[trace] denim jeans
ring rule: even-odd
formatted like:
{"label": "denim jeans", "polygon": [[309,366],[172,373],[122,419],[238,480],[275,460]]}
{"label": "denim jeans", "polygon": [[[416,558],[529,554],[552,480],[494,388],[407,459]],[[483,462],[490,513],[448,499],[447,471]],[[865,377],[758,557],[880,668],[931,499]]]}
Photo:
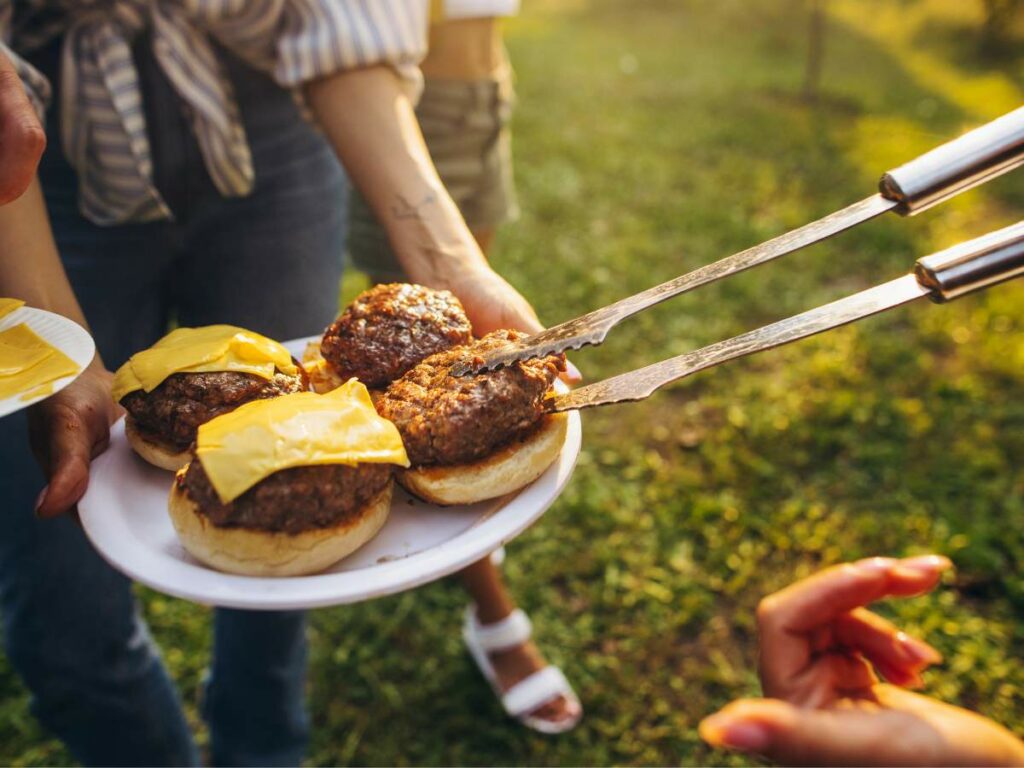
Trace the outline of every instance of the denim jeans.
{"label": "denim jeans", "polygon": [[[212,186],[176,98],[143,44],[136,51],[153,147],[155,180],[175,214],[175,221],[99,228],[78,214],[75,175],[61,154],[56,115],[47,117],[52,135],[39,173],[61,256],[107,367],[114,369],[134,352],[156,342],[173,319],[185,326],[229,322],[281,339],[319,333],[336,312],[344,242],[345,185],[342,171],[325,140],[302,121],[290,96],[261,75],[225,55],[256,164],[256,189],[248,198],[223,199]],[[8,657],[31,691],[33,712],[83,763],[95,765],[195,765],[199,757],[175,691],[133,597],[131,583],[97,556],[73,518],[39,521],[31,510],[45,480],[29,454],[24,412],[0,420],[0,599]],[[254,612],[216,610],[214,652],[202,709],[211,731],[211,759],[215,765],[295,765],[301,762],[310,730],[304,704],[306,653],[303,612]],[[56,79],[56,48],[39,53],[34,63]]]}

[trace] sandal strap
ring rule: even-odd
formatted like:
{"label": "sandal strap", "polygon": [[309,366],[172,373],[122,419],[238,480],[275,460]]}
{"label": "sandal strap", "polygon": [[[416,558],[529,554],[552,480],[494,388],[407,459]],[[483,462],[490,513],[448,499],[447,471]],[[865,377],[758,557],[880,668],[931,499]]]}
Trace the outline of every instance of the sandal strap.
{"label": "sandal strap", "polygon": [[507,690],[501,698],[504,707],[509,716],[516,717],[531,712],[546,703],[560,696],[569,696],[573,691],[562,670],[554,666],[547,666],[524,679]]}
{"label": "sandal strap", "polygon": [[503,619],[492,624],[480,625],[475,610],[471,607],[469,613],[469,625],[477,641],[483,650],[488,653],[498,652],[516,647],[528,641],[532,635],[532,625],[526,614],[520,609],[516,609]]}

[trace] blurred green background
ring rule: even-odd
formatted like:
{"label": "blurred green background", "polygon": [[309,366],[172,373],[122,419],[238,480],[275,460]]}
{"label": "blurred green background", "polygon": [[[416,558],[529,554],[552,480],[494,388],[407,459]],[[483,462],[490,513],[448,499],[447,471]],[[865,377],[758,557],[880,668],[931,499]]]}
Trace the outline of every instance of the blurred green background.
{"label": "blurred green background", "polygon": [[[313,616],[310,695],[314,724],[311,764],[743,764],[746,760],[706,748],[695,735],[698,719],[736,696],[757,695],[753,610],[760,597],[824,565],[867,555],[942,552],[953,558],[958,570],[937,593],[880,609],[943,650],[946,663],[926,675],[929,692],[993,717],[1021,733],[1024,718],[1024,488],[1024,281],[942,306],[921,304],[699,375],[642,403],[584,415],[585,446],[573,482],[541,522],[509,546],[508,583],[535,621],[541,646],[575,683],[587,712],[581,727],[561,738],[534,736],[507,719],[461,647],[458,629],[465,595],[451,583]],[[494,262],[550,322],[565,319],[760,241],[870,194],[881,172],[1022,103],[1024,49],[1006,0],[826,0],[820,77],[808,79],[809,3],[796,0],[526,0],[523,15],[508,27],[508,42],[519,77],[514,146],[523,217],[500,235]],[[910,220],[889,216],[768,266],[678,299],[621,326],[603,347],[578,353],[573,358],[591,380],[682,352],[899,275],[919,256],[1010,223],[1024,211],[1021,171]],[[145,611],[202,739],[196,704],[210,645],[210,611],[142,590]],[[26,691],[0,656],[0,764],[66,764],[72,759],[32,721]],[[345,282],[347,297],[366,284],[354,273]]]}

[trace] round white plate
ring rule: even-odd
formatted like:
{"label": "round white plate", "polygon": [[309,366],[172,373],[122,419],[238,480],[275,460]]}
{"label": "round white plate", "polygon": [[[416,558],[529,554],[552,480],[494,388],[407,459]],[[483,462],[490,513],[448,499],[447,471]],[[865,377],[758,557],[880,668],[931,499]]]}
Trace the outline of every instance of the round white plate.
{"label": "round white plate", "polygon": [[[485,556],[526,529],[545,512],[570,479],[581,445],[580,415],[570,412],[567,440],[557,461],[534,483],[515,494],[469,506],[437,507],[409,496],[396,484],[390,517],[381,532],[366,545],[325,572],[303,577],[250,577],[221,573],[197,562],[181,547],[166,510],[173,475],[146,463],[133,452],[124,435],[123,420],[114,425],[108,450],[92,462],[88,492],[78,505],[85,532],[103,557],[113,566],[143,584],[171,595],[204,604],[250,609],[276,610],[310,608],[356,602],[407,590],[455,572]],[[285,343],[299,357],[308,339]]]}
{"label": "round white plate", "polygon": [[95,352],[95,344],[88,332],[75,322],[61,315],[31,307],[23,306],[0,318],[0,331],[24,323],[39,336],[69,357],[79,368],[78,373],[53,381],[50,391],[28,399],[22,399],[20,394],[5,398],[0,398],[0,417],[8,415],[42,400],[59,391],[76,379],[91,362]]}

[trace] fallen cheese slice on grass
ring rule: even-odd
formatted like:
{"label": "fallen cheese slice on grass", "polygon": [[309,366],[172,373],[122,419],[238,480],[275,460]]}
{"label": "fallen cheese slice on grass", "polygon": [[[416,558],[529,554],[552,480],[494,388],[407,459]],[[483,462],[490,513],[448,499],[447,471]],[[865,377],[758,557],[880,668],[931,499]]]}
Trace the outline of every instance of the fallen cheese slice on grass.
{"label": "fallen cheese slice on grass", "polygon": [[52,391],[52,384],[57,380],[77,373],[80,369],[71,359],[36,334],[24,323],[0,332],[0,399],[20,395],[24,400]]}
{"label": "fallen cheese slice on grass", "polygon": [[227,371],[253,374],[269,380],[274,376],[276,370],[292,376],[298,371],[287,349],[279,343],[254,332],[230,325],[214,325],[195,328],[178,328],[166,335],[150,348],[135,354],[116,372],[112,390],[113,399],[117,402],[132,391],[141,390],[151,392],[169,376],[176,373],[222,372]]}
{"label": "fallen cheese slice on grass", "polygon": [[397,427],[377,414],[366,387],[354,378],[324,396],[306,391],[251,402],[201,425],[198,430],[196,453],[214,489],[223,503],[229,503],[274,472],[291,467],[334,464],[389,463],[409,467],[409,461]]}

